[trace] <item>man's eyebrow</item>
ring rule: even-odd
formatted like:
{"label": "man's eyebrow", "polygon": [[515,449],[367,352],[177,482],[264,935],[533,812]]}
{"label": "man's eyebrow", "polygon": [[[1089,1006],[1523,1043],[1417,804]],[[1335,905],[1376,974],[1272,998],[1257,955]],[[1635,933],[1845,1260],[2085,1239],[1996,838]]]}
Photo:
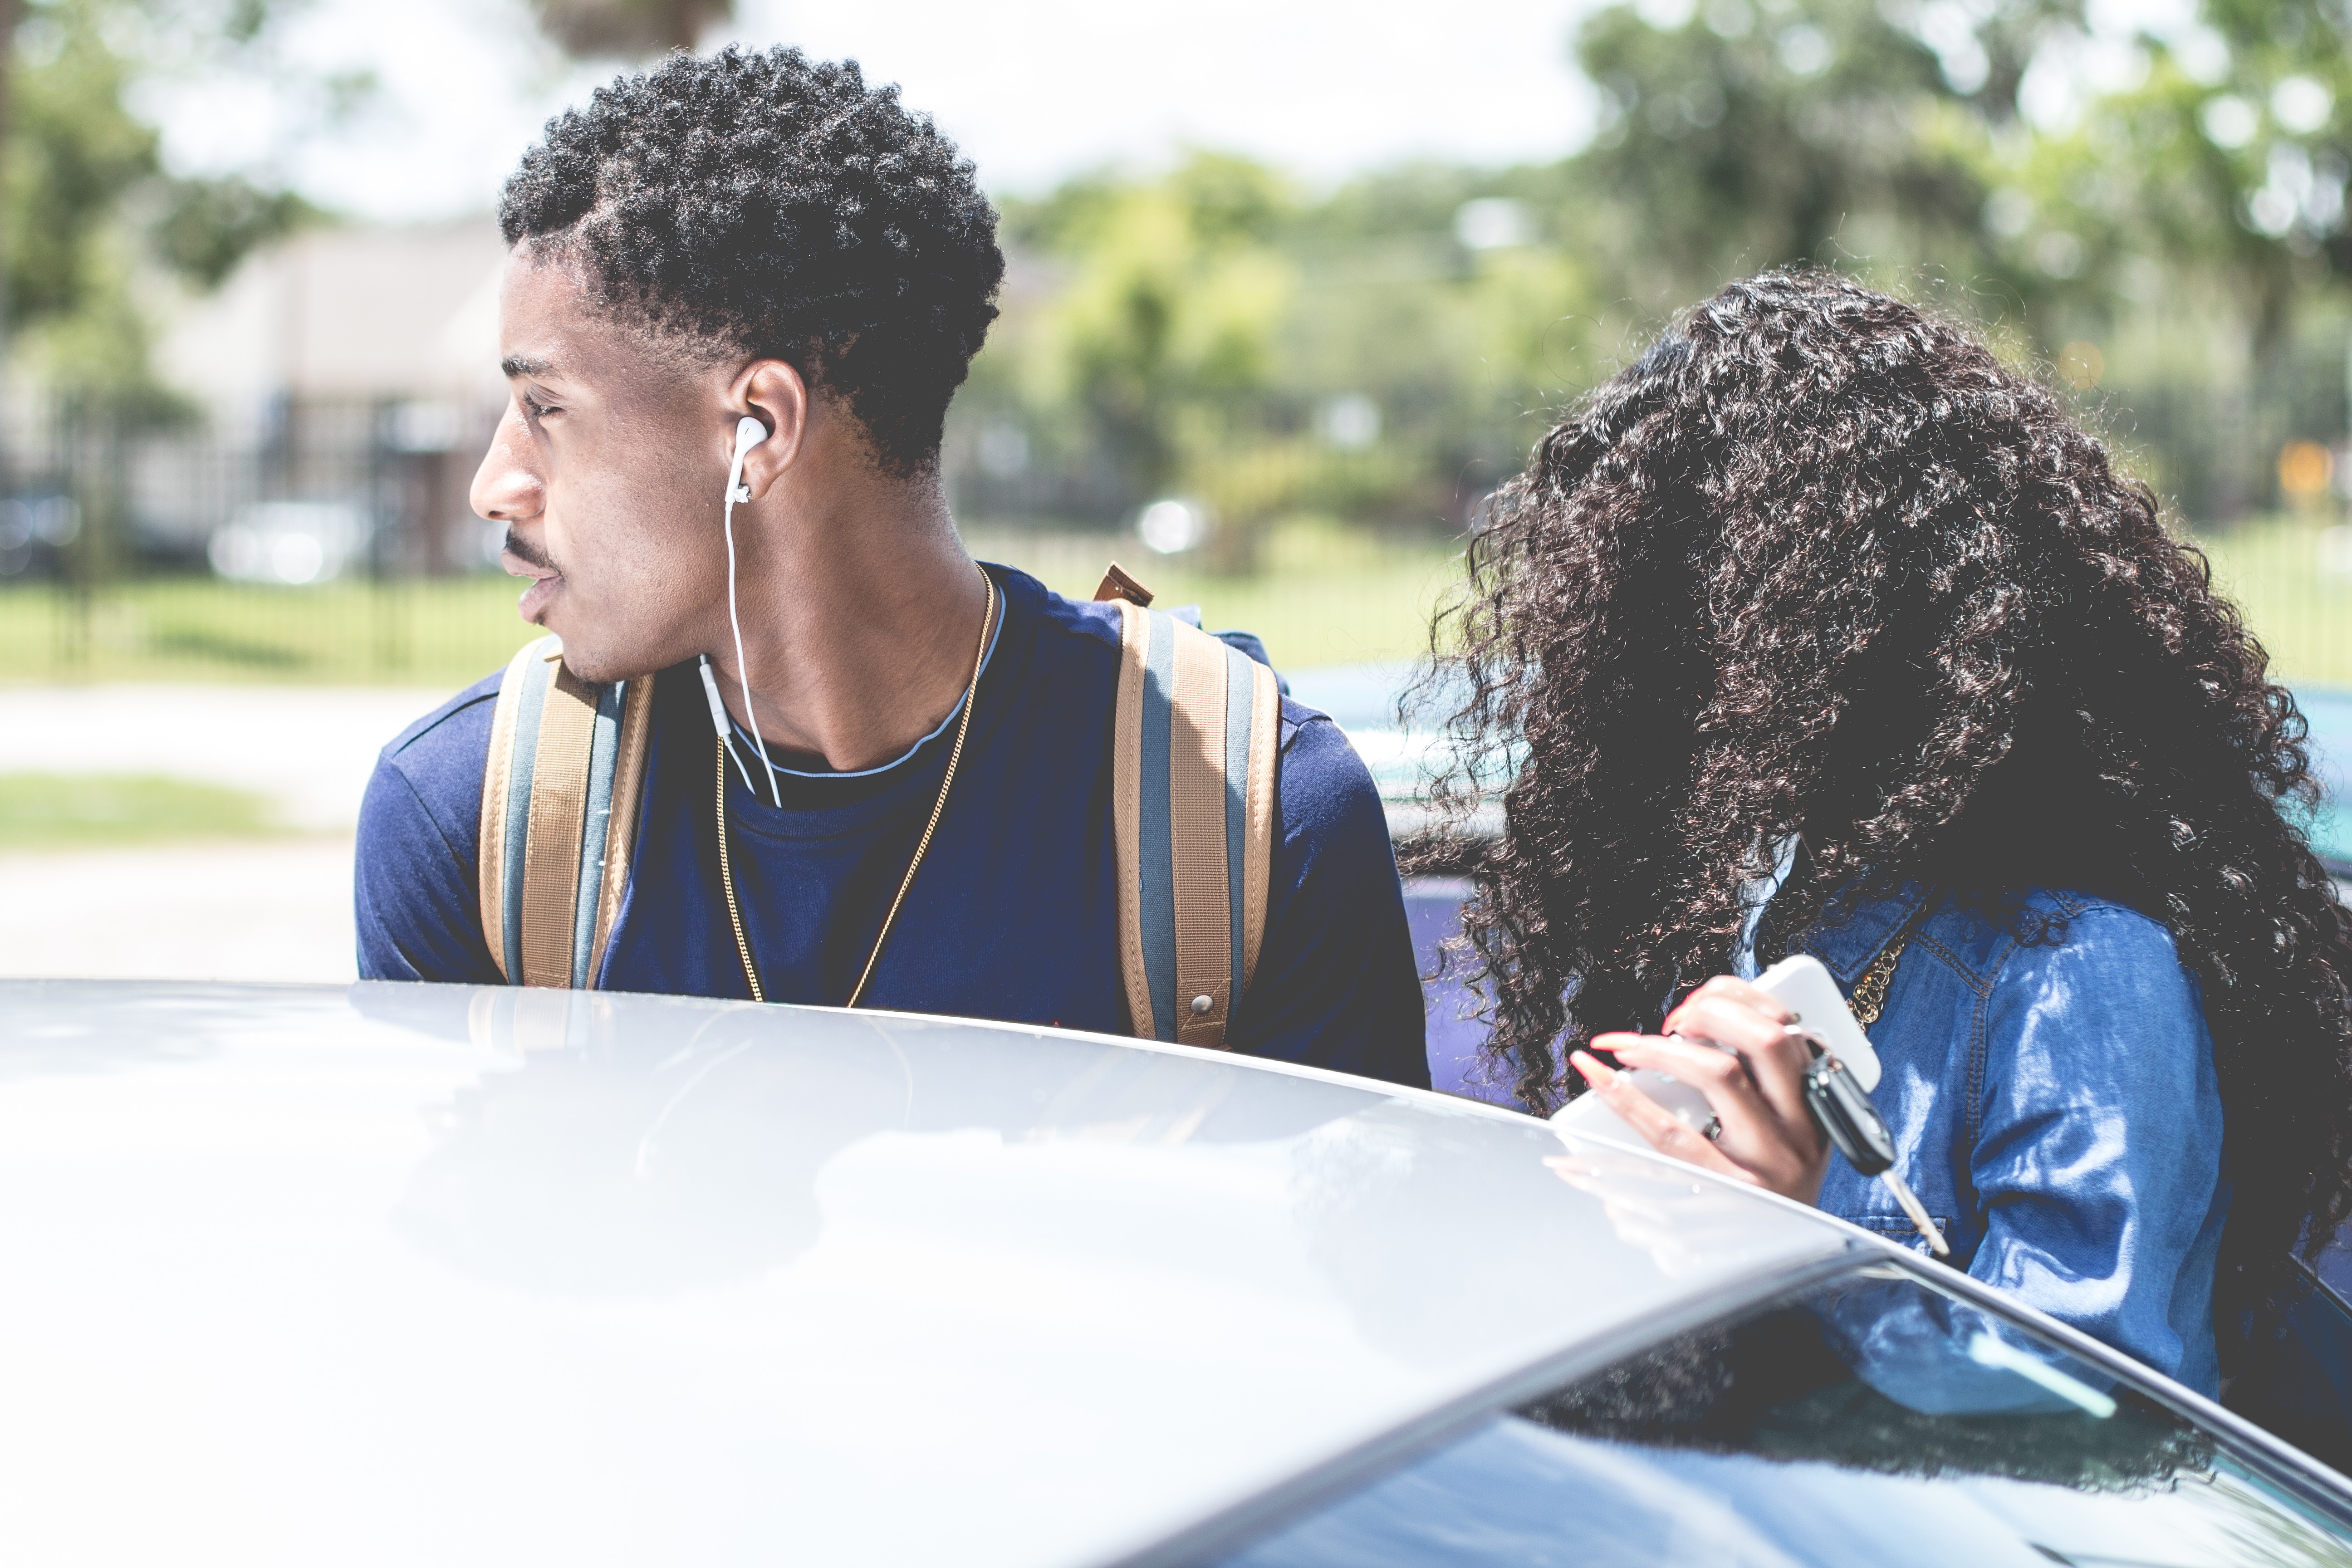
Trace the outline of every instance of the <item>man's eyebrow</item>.
{"label": "man's eyebrow", "polygon": [[501,361],[501,373],[504,377],[509,379],[520,377],[544,377],[553,374],[555,368],[551,362],[529,356],[509,356]]}

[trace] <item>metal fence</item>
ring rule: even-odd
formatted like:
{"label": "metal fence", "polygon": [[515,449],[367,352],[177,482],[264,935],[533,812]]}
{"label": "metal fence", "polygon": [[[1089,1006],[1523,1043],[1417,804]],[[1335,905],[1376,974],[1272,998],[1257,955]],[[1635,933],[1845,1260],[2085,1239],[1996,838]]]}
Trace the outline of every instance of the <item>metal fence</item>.
{"label": "metal fence", "polygon": [[471,640],[492,651],[509,634],[477,608],[503,595],[490,582],[475,595],[418,593],[417,585],[485,569],[484,527],[467,507],[465,489],[495,414],[397,399],[276,400],[242,433],[206,429],[150,406],[58,400],[12,405],[4,427],[9,495],[0,509],[0,675],[17,679],[84,675],[172,676],[189,668],[230,675],[396,678],[417,662],[417,648]]}
{"label": "metal fence", "polygon": [[[493,668],[528,632],[512,616],[513,585],[494,571],[496,532],[471,514],[466,492],[497,411],[391,399],[343,399],[270,404],[241,433],[203,428],[137,408],[57,401],[8,405],[0,433],[9,480],[0,510],[0,679],[261,679],[444,682]],[[2324,342],[2298,346],[2268,378],[2248,387],[2157,386],[2085,394],[2090,415],[2211,546],[2221,574],[2294,679],[2352,689],[2352,545],[2341,494],[2352,486],[2344,353]],[[1290,637],[1293,661],[1396,656],[1411,644],[1447,549],[1445,520],[1433,514],[1419,533],[1381,533],[1327,519],[1311,539],[1258,552],[1248,574],[1218,575],[1193,557],[1151,558],[1134,537],[1136,503],[1100,461],[1041,442],[1018,451],[997,410],[952,433],[946,455],[948,489],[994,558],[1027,567],[1065,591],[1087,591],[1103,560],[1142,557],[1183,596],[1233,606],[1225,621]],[[2317,443],[2336,452],[2336,489],[2287,508],[2278,454],[2290,442]]]}

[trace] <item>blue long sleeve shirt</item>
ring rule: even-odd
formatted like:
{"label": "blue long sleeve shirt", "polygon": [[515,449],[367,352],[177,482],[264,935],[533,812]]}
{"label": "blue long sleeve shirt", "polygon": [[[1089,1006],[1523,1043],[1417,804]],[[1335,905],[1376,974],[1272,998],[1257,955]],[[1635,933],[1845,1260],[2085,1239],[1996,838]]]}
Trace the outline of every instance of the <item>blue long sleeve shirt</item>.
{"label": "blue long sleeve shirt", "polygon": [[[2031,942],[1949,900],[1931,910],[1909,937],[1871,1037],[1884,1071],[1873,1097],[1890,1128],[1900,1170],[1948,1238],[1956,1266],[2210,1396],[2220,1385],[2211,1298],[2231,1193],[2221,1171],[2223,1110],[2200,993],[2164,925],[2122,905],[2075,893],[2036,889],[2024,901],[2024,929],[2053,921],[2048,938]],[[1927,896],[1916,887],[1894,897],[1840,911],[1796,945],[1820,958],[1849,990]],[[1911,1246],[1926,1247],[1886,1188],[1833,1153],[1818,1204],[1825,1211]]]}
{"label": "blue long sleeve shirt", "polygon": [[[1109,606],[1068,601],[1018,572],[993,566],[1005,611],[983,670],[959,771],[933,841],[865,994],[867,1006],[1127,1033],[1112,857],[1112,731],[1119,629]],[[1380,799],[1362,763],[1328,717],[1285,700],[1280,721],[1276,826],[1265,931],[1253,983],[1234,1013],[1229,1037],[1238,1050],[1426,1087],[1422,1005],[1399,884]],[[772,1000],[840,1005],[855,984],[940,790],[953,730],[948,725],[894,764],[854,775],[784,773],[779,800],[756,797],[730,770],[726,795],[737,896],[765,994]],[[419,721],[384,748],[362,805],[355,875],[361,973],[370,978],[499,983],[479,917],[475,861],[482,779],[499,678],[492,676]],[[750,995],[720,889],[713,806],[717,746],[696,671],[685,666],[659,677],[635,867],[598,980],[605,989],[730,997]]]}

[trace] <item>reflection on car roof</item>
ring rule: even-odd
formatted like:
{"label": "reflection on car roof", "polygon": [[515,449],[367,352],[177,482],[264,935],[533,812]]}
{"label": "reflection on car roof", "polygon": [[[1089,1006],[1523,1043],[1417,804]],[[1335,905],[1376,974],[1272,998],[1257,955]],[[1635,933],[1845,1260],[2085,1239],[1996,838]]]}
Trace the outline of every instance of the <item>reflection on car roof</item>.
{"label": "reflection on car roof", "polygon": [[1073,1563],[1115,1557],[1527,1364],[1721,1289],[1839,1253],[1849,1234],[1806,1213],[1627,1154],[1609,1205],[1543,1167],[1560,1142],[1543,1122],[1443,1097],[1177,1047],[958,1021],[596,994],[366,984],[347,988],[0,984],[0,1155],[13,1286],[0,1300],[0,1426],[17,1461],[11,1536],[97,1560],[162,1560],[194,1542],[235,1542],[244,1565],[375,1555],[389,1561],[759,1561]]}

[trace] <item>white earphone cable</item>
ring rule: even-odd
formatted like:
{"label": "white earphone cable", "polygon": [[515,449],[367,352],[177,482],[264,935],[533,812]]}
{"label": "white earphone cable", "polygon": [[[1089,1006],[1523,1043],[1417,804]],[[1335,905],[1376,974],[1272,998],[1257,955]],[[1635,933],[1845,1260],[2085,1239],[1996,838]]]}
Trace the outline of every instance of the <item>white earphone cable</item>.
{"label": "white earphone cable", "polygon": [[732,738],[730,722],[723,703],[709,658],[707,654],[699,657],[698,669],[715,731],[725,752],[735,763],[748,791],[756,795],[756,785]]}
{"label": "white earphone cable", "polygon": [[[747,441],[741,425],[755,423],[746,418],[740,425],[727,486],[723,524],[728,564],[728,603],[746,723],[769,779],[769,803],[781,805],[781,795],[773,766],[765,749],[752,704],[737,601],[737,557],[731,525],[732,510],[738,500],[744,460],[751,442]],[[728,740],[723,725],[720,733],[721,742]],[[767,435],[762,427],[761,439]]]}

